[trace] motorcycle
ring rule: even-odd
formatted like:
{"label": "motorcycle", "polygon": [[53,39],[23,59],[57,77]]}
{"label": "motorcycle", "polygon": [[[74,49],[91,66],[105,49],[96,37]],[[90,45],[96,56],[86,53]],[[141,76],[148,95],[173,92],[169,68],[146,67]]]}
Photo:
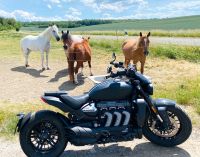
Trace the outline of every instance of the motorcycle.
{"label": "motorcycle", "polygon": [[[124,67],[122,62],[115,62],[116,58],[115,54],[113,54],[113,60],[109,63],[112,65],[107,68],[108,74],[102,82],[96,84],[88,93],[78,96],[70,96],[65,91],[49,92],[45,92],[41,98],[46,104],[51,105],[61,110],[61,112],[57,112],[48,110],[43,110],[33,113],[23,114],[19,114],[19,120],[16,128],[19,133],[19,138],[21,147],[25,154],[30,157],[56,157],[62,154],[68,143],[69,142],[74,145],[79,146],[99,144],[104,144],[112,142],[131,141],[135,138],[141,139],[143,135],[150,141],[155,144],[166,147],[172,147],[180,144],[186,141],[190,136],[192,129],[191,121],[187,114],[173,101],[168,99],[152,99],[153,91],[152,81],[137,71],[133,65],[129,65],[127,69]],[[112,67],[113,66],[118,69],[116,72],[113,72]]]}

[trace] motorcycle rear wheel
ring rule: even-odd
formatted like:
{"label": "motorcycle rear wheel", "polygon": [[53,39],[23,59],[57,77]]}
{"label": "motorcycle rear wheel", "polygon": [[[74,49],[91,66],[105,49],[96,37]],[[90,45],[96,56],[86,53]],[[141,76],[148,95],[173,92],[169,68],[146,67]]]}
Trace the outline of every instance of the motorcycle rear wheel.
{"label": "motorcycle rear wheel", "polygon": [[61,121],[54,112],[50,111],[38,111],[40,112],[36,112],[34,116],[32,116],[28,123],[20,130],[20,134],[19,138],[21,147],[25,154],[30,157],[56,157],[60,156],[66,147],[67,143],[65,129]]}
{"label": "motorcycle rear wheel", "polygon": [[161,146],[168,147],[172,147],[180,144],[186,141],[189,137],[192,131],[192,125],[191,121],[189,117],[180,107],[176,106],[174,107],[176,108],[168,108],[167,111],[171,123],[170,127],[166,130],[167,129],[163,129],[162,124],[157,120],[155,120],[151,115],[146,122],[144,127],[143,128],[143,133],[146,138],[153,143]]}

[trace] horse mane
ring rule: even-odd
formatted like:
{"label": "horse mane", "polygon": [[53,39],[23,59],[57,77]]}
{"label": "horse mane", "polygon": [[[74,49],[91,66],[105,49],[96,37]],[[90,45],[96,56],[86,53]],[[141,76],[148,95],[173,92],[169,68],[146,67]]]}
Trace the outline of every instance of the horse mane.
{"label": "horse mane", "polygon": [[141,37],[138,37],[137,41],[136,39],[136,49],[140,48],[140,46],[139,46],[141,41]]}
{"label": "horse mane", "polygon": [[51,27],[46,28],[43,32],[42,31],[39,35],[39,36],[43,36],[44,35],[50,31]]}

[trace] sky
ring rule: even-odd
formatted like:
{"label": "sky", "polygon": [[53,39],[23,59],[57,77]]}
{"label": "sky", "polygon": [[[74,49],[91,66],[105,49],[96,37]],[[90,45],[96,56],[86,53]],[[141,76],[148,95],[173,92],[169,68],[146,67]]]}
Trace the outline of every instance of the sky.
{"label": "sky", "polygon": [[200,15],[200,0],[0,0],[0,17],[9,17],[14,18],[19,21],[64,21],[71,20],[94,19],[139,19],[162,18],[166,18],[182,16]]}

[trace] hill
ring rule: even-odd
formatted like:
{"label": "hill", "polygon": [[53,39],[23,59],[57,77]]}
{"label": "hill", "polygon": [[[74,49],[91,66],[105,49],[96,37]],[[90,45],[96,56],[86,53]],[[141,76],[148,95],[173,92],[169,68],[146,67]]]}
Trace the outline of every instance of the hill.
{"label": "hill", "polygon": [[119,20],[113,21],[113,22],[108,24],[104,24],[89,26],[84,26],[70,29],[72,30],[79,31],[103,31],[108,30],[106,31],[115,30],[154,30],[158,29],[163,30],[171,30],[190,29],[200,29],[200,15],[196,15],[198,16],[189,16],[172,18],[158,19],[152,19],[132,20]]}

